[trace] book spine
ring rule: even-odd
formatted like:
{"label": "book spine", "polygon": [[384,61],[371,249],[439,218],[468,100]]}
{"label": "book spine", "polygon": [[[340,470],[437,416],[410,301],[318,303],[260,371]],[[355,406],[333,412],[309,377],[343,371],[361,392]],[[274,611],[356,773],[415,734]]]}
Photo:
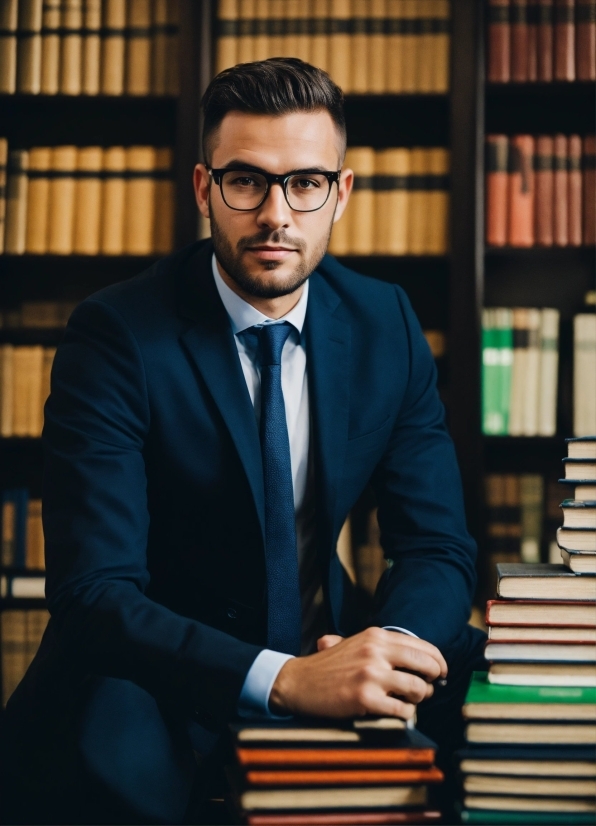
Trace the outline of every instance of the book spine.
{"label": "book spine", "polygon": [[385,69],[387,60],[386,44],[387,40],[384,29],[384,23],[387,12],[387,5],[386,0],[371,0],[370,9],[370,16],[368,22],[368,33],[369,43],[368,56],[369,64],[368,68],[369,84],[368,91],[373,94],[383,94],[386,90],[386,73]]}
{"label": "book spine", "polygon": [[418,4],[416,26],[418,43],[417,50],[416,92],[427,93],[432,91],[434,70],[434,46],[433,19],[434,5],[433,0],[422,0]]}
{"label": "book spine", "polygon": [[374,189],[375,153],[371,147],[359,147],[349,150],[349,162],[355,174],[352,196],[352,208],[349,215],[348,237],[351,241],[349,252],[356,255],[370,255],[374,250]]}
{"label": "book spine", "polygon": [[538,72],[538,21],[539,17],[538,8],[538,4],[539,0],[528,0],[527,13],[527,19],[528,31],[527,40],[528,44],[527,67],[527,81],[534,82],[537,80]]}
{"label": "book spine", "polygon": [[537,81],[550,82],[553,78],[553,55],[554,51],[553,40],[554,33],[553,24],[553,0],[539,0],[537,10],[538,17],[537,26]]}
{"label": "book spine", "polygon": [[[238,5],[238,34],[237,59],[238,63],[242,63],[251,62],[254,58],[254,40],[252,22],[254,18],[255,8],[255,4],[254,0],[239,0]],[[286,0],[284,4],[284,18],[287,12],[287,7],[290,3]],[[286,54],[286,49],[284,45],[283,53]],[[287,32],[287,25],[284,30]]]}
{"label": "book spine", "polygon": [[378,253],[388,255],[404,255],[407,251],[408,227],[408,190],[409,152],[405,147],[378,151],[375,157],[375,220],[376,236],[375,249]]}
{"label": "book spine", "polygon": [[105,0],[103,10],[103,31],[101,61],[101,93],[107,95],[122,95],[124,90],[125,46],[126,17],[127,7],[126,0]]}
{"label": "book spine", "polygon": [[417,16],[418,6],[416,0],[402,0],[402,23],[404,34],[402,45],[402,92],[416,92],[419,64],[419,29]]}
{"label": "book spine", "polygon": [[[285,20],[287,29],[285,51],[288,56],[296,57],[302,60],[308,61],[309,51],[309,47],[307,27],[308,5],[301,0],[286,0],[286,13]],[[253,34],[253,55],[255,46],[255,38]]]}
{"label": "book spine", "polygon": [[216,65],[216,74],[236,64],[237,62],[238,34],[238,0],[219,0],[218,7],[217,30]]}
{"label": "book spine", "polygon": [[553,139],[549,136],[537,136],[536,141],[536,153],[534,157],[535,183],[535,241],[538,246],[553,246],[553,214],[554,204],[553,197],[554,189],[553,156],[554,150]]}
{"label": "book spine", "polygon": [[0,345],[0,436],[3,438],[11,437],[13,432],[13,405],[14,383],[14,346],[10,344]]}
{"label": "book spine", "polygon": [[596,243],[596,136],[592,135],[584,137],[582,146],[583,152],[582,162],[583,180],[583,244],[589,246],[594,246]]}
{"label": "book spine", "polygon": [[582,240],[582,184],[581,157],[582,151],[580,135],[571,135],[568,139],[568,222],[568,242],[570,246],[581,246]]}
{"label": "book spine", "polygon": [[511,40],[510,7],[509,0],[489,0],[488,11],[488,57],[487,78],[489,82],[509,82],[511,78]]}
{"label": "book spine", "polygon": [[40,90],[42,94],[49,95],[57,94],[59,90],[60,74],[60,36],[61,14],[61,0],[44,0],[43,5],[41,41],[42,39],[41,75]]}
{"label": "book spine", "polygon": [[155,166],[156,160],[154,148],[149,146],[134,146],[126,149],[125,197],[124,254],[143,255],[149,255],[154,251],[153,244],[154,215],[155,211]]}
{"label": "book spine", "polygon": [[0,255],[4,252],[5,231],[6,217],[6,201],[7,179],[8,141],[4,138],[0,138]]}
{"label": "book spine", "polygon": [[17,54],[17,72],[16,91],[20,93],[33,94],[38,94],[40,90],[42,10],[42,0],[20,0],[19,7],[18,41]]}
{"label": "book spine", "polygon": [[575,81],[575,0],[555,0],[554,11],[554,79],[562,81]]}
{"label": "book spine", "polygon": [[81,95],[82,44],[82,26],[83,22],[82,7],[82,0],[63,0],[63,6],[61,18],[62,30],[60,68],[60,92],[69,95]]}
{"label": "book spine", "polygon": [[447,93],[450,85],[450,4],[449,0],[434,0],[433,36],[434,74],[432,91],[436,93]]}
{"label": "book spine", "polygon": [[27,214],[26,225],[26,252],[32,254],[43,254],[47,252],[47,243],[49,184],[49,174],[52,151],[49,147],[37,147],[30,150],[29,155]]}
{"label": "book spine", "polygon": [[576,0],[576,75],[578,80],[587,81],[596,80],[596,0]]}
{"label": "book spine", "polygon": [[486,243],[491,246],[504,246],[507,242],[508,163],[508,138],[504,135],[488,135],[486,139]]}
{"label": "book spine", "polygon": [[446,254],[448,250],[449,222],[449,170],[450,158],[448,149],[438,148],[427,149],[426,163],[428,172],[427,177],[428,192],[427,196],[428,210],[425,231],[425,254],[438,255]]}
{"label": "book spine", "polygon": [[569,186],[568,175],[568,142],[566,136],[558,134],[554,138],[554,196],[553,237],[555,246],[568,246],[568,228],[569,224],[568,209],[568,190]]}
{"label": "book spine", "polygon": [[499,408],[498,361],[499,356],[496,339],[495,320],[495,310],[485,308],[482,312],[482,432],[487,435],[497,435],[503,433],[503,423],[501,413]]}
{"label": "book spine", "polygon": [[175,209],[174,186],[172,175],[173,153],[170,148],[157,148],[155,152],[155,167],[156,171],[155,194],[155,208],[154,251],[159,254],[167,254],[173,249],[174,239],[174,213]]}
{"label": "book spine", "polygon": [[[254,16],[253,45],[253,58],[257,61],[266,60],[269,56],[269,37],[268,14],[268,4],[267,0],[255,0]],[[304,5],[301,9],[304,10]],[[308,15],[308,8],[306,12]]]}
{"label": "book spine", "polygon": [[271,56],[285,56],[286,41],[285,34],[287,26],[285,18],[285,4],[284,0],[269,0],[269,48]]}
{"label": "book spine", "polygon": [[151,93],[160,96],[165,95],[166,89],[167,40],[168,13],[167,0],[153,0],[152,10],[151,45]]}
{"label": "book spine", "polygon": [[7,171],[6,216],[5,241],[5,252],[11,254],[24,254],[26,246],[27,189],[28,152],[24,150],[12,150],[8,152]]}
{"label": "book spine", "polygon": [[501,434],[504,435],[508,433],[511,401],[511,391],[513,356],[513,328],[512,311],[508,308],[498,308],[495,312],[495,322],[498,337],[497,341],[499,358],[498,363],[499,367],[498,388],[499,397],[498,402],[502,425]]}
{"label": "book spine", "polygon": [[171,96],[178,96],[180,89],[180,66],[179,43],[180,15],[180,9],[179,0],[170,0],[167,7],[168,15],[168,24],[166,34],[166,51],[167,55],[166,70],[166,95]]}
{"label": "book spine", "polygon": [[48,253],[67,255],[73,252],[73,231],[75,208],[75,174],[77,158],[77,148],[73,146],[60,146],[53,149],[50,177],[48,216]]}
{"label": "book spine", "polygon": [[16,90],[17,64],[17,38],[18,16],[18,0],[5,0],[0,6],[0,94],[13,94]]}
{"label": "book spine", "polygon": [[150,94],[151,66],[151,0],[128,0],[128,13],[126,37],[125,89],[127,94],[137,96]]}
{"label": "book spine", "polygon": [[511,138],[509,148],[508,227],[508,241],[511,246],[518,247],[528,247],[534,244],[534,221],[533,217],[534,197],[534,180],[533,165],[534,139],[529,135],[516,135]]}
{"label": "book spine", "polygon": [[328,0],[311,0],[309,10],[312,29],[312,34],[310,42],[310,54],[309,59],[312,64],[326,71],[329,69],[329,39],[328,30],[329,4]]}
{"label": "book spine", "polygon": [[103,177],[101,203],[102,204],[101,227],[101,240],[100,247],[102,255],[121,255],[124,250],[124,237],[123,232],[125,216],[125,182],[124,177],[126,162],[125,147],[111,147],[104,150],[103,159]]}
{"label": "book spine", "polygon": [[386,72],[386,89],[388,93],[399,93],[403,91],[403,65],[402,57],[405,34],[403,24],[403,13],[402,0],[387,0],[387,40],[386,53],[387,57]]}
{"label": "book spine", "polygon": [[554,436],[556,432],[557,397],[558,383],[559,310],[546,308],[541,311],[540,344],[540,379],[539,383],[540,391],[538,409],[538,436]]}
{"label": "book spine", "polygon": [[523,308],[514,308],[513,313],[513,353],[511,401],[509,424],[509,436],[521,436],[524,432],[524,408],[525,386],[527,378],[527,354],[529,343],[529,338],[527,310]]}
{"label": "book spine", "polygon": [[101,28],[101,0],[84,0],[84,5],[82,43],[81,92],[85,95],[99,95],[100,88]]}
{"label": "book spine", "polygon": [[540,310],[532,308],[526,310],[528,337],[528,346],[526,356],[526,379],[523,386],[524,396],[522,403],[523,418],[522,429],[522,434],[526,436],[536,436],[538,427],[538,403],[540,368],[540,329],[541,317]]}
{"label": "book spine", "polygon": [[332,78],[342,89],[346,94],[352,91],[351,75],[350,42],[350,0],[330,0],[330,28],[331,32],[329,54],[329,70]]}
{"label": "book spine", "polygon": [[596,434],[596,384],[593,379],[596,372],[596,315],[590,314],[578,314],[574,319],[573,384],[573,424],[574,436],[583,436]]}
{"label": "book spine", "polygon": [[368,5],[367,0],[351,0],[350,39],[350,51],[354,69],[350,88],[353,93],[360,94],[366,93],[369,88],[369,38],[367,28],[367,17]]}
{"label": "book spine", "polygon": [[77,166],[75,190],[75,199],[76,209],[74,218],[73,253],[87,255],[98,255],[100,246],[101,192],[101,174],[103,158],[103,153],[101,147],[86,147],[78,149],[77,158]]}
{"label": "book spine", "polygon": [[511,75],[510,79],[515,82],[524,82],[528,80],[528,11],[527,0],[511,0],[510,13],[511,43]]}
{"label": "book spine", "polygon": [[[0,565],[9,567],[14,565],[15,549],[15,509],[14,492],[11,490],[4,490],[1,495],[2,509],[2,529],[0,553]],[[0,346],[0,355],[2,349]]]}
{"label": "book spine", "polygon": [[410,172],[408,184],[409,200],[408,231],[408,253],[416,255],[424,254],[426,250],[427,224],[429,217],[428,177],[429,171],[429,153],[427,149],[414,147],[410,152]]}

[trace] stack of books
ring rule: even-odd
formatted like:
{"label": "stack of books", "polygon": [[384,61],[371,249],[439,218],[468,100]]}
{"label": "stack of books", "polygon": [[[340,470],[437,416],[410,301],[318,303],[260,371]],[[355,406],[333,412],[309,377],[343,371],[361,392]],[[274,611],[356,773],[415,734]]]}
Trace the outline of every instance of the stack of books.
{"label": "stack of books", "polygon": [[311,824],[373,824],[437,823],[442,815],[428,805],[428,784],[441,782],[444,776],[434,765],[436,745],[403,721],[395,718],[373,718],[352,721],[320,720],[259,721],[231,725],[235,758],[228,768],[231,807],[243,822],[256,826]]}
{"label": "stack of books", "polygon": [[[564,564],[574,573],[596,574],[596,436],[568,439],[568,457],[564,460],[565,478],[559,481],[574,488],[574,498],[565,499],[561,504],[564,516],[563,526],[557,530],[557,539]],[[596,580],[594,586],[596,590]]]}

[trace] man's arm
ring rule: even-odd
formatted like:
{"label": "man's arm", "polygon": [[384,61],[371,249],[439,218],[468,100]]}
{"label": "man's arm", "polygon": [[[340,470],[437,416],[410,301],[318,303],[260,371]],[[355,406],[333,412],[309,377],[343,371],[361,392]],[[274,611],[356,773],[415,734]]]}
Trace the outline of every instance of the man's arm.
{"label": "man's arm", "polygon": [[116,309],[102,301],[91,299],[79,306],[72,317],[54,363],[51,396],[46,406],[43,439],[45,454],[43,513],[46,542],[48,607],[55,623],[59,645],[82,671],[128,679],[143,687],[158,699],[208,726],[235,715],[238,698],[248,671],[261,648],[238,641],[227,634],[177,614],[144,596],[149,579],[146,556],[149,520],[143,448],[149,427],[150,413],[141,352],[129,328]]}

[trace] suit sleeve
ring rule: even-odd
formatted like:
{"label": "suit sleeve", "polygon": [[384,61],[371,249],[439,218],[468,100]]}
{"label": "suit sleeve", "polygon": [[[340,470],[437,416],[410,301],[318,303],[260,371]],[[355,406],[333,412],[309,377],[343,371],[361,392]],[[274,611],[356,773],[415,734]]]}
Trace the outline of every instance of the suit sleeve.
{"label": "suit sleeve", "polygon": [[444,410],[436,388],[436,370],[430,350],[408,299],[400,288],[396,287],[398,306],[406,330],[409,350],[409,376],[406,391],[386,450],[372,480],[379,504],[378,514],[381,531],[381,542],[386,556],[392,563],[381,579],[375,597],[373,624],[381,626],[401,626],[435,645],[444,652],[456,641],[468,620],[476,581],[475,567],[476,547],[466,528],[461,481],[453,444],[446,428]]}
{"label": "suit sleeve", "polygon": [[54,362],[50,397],[46,405],[43,438],[45,457],[43,492],[43,518],[46,541],[47,599],[60,647],[81,671],[132,680],[165,704],[207,726],[217,726],[234,715],[246,675],[261,649],[174,612],[144,595],[149,581],[146,555],[149,520],[143,451],[150,424],[150,410],[141,351],[135,338],[119,311],[101,300],[89,299],[74,312]]}

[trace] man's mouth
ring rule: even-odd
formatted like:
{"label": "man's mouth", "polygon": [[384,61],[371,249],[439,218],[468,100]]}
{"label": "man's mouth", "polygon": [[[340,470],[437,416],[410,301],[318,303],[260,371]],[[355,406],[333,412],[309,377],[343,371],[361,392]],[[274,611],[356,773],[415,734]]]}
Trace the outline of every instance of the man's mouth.
{"label": "man's mouth", "polygon": [[284,260],[297,250],[295,248],[291,248],[275,245],[257,245],[246,247],[247,250],[263,260]]}

